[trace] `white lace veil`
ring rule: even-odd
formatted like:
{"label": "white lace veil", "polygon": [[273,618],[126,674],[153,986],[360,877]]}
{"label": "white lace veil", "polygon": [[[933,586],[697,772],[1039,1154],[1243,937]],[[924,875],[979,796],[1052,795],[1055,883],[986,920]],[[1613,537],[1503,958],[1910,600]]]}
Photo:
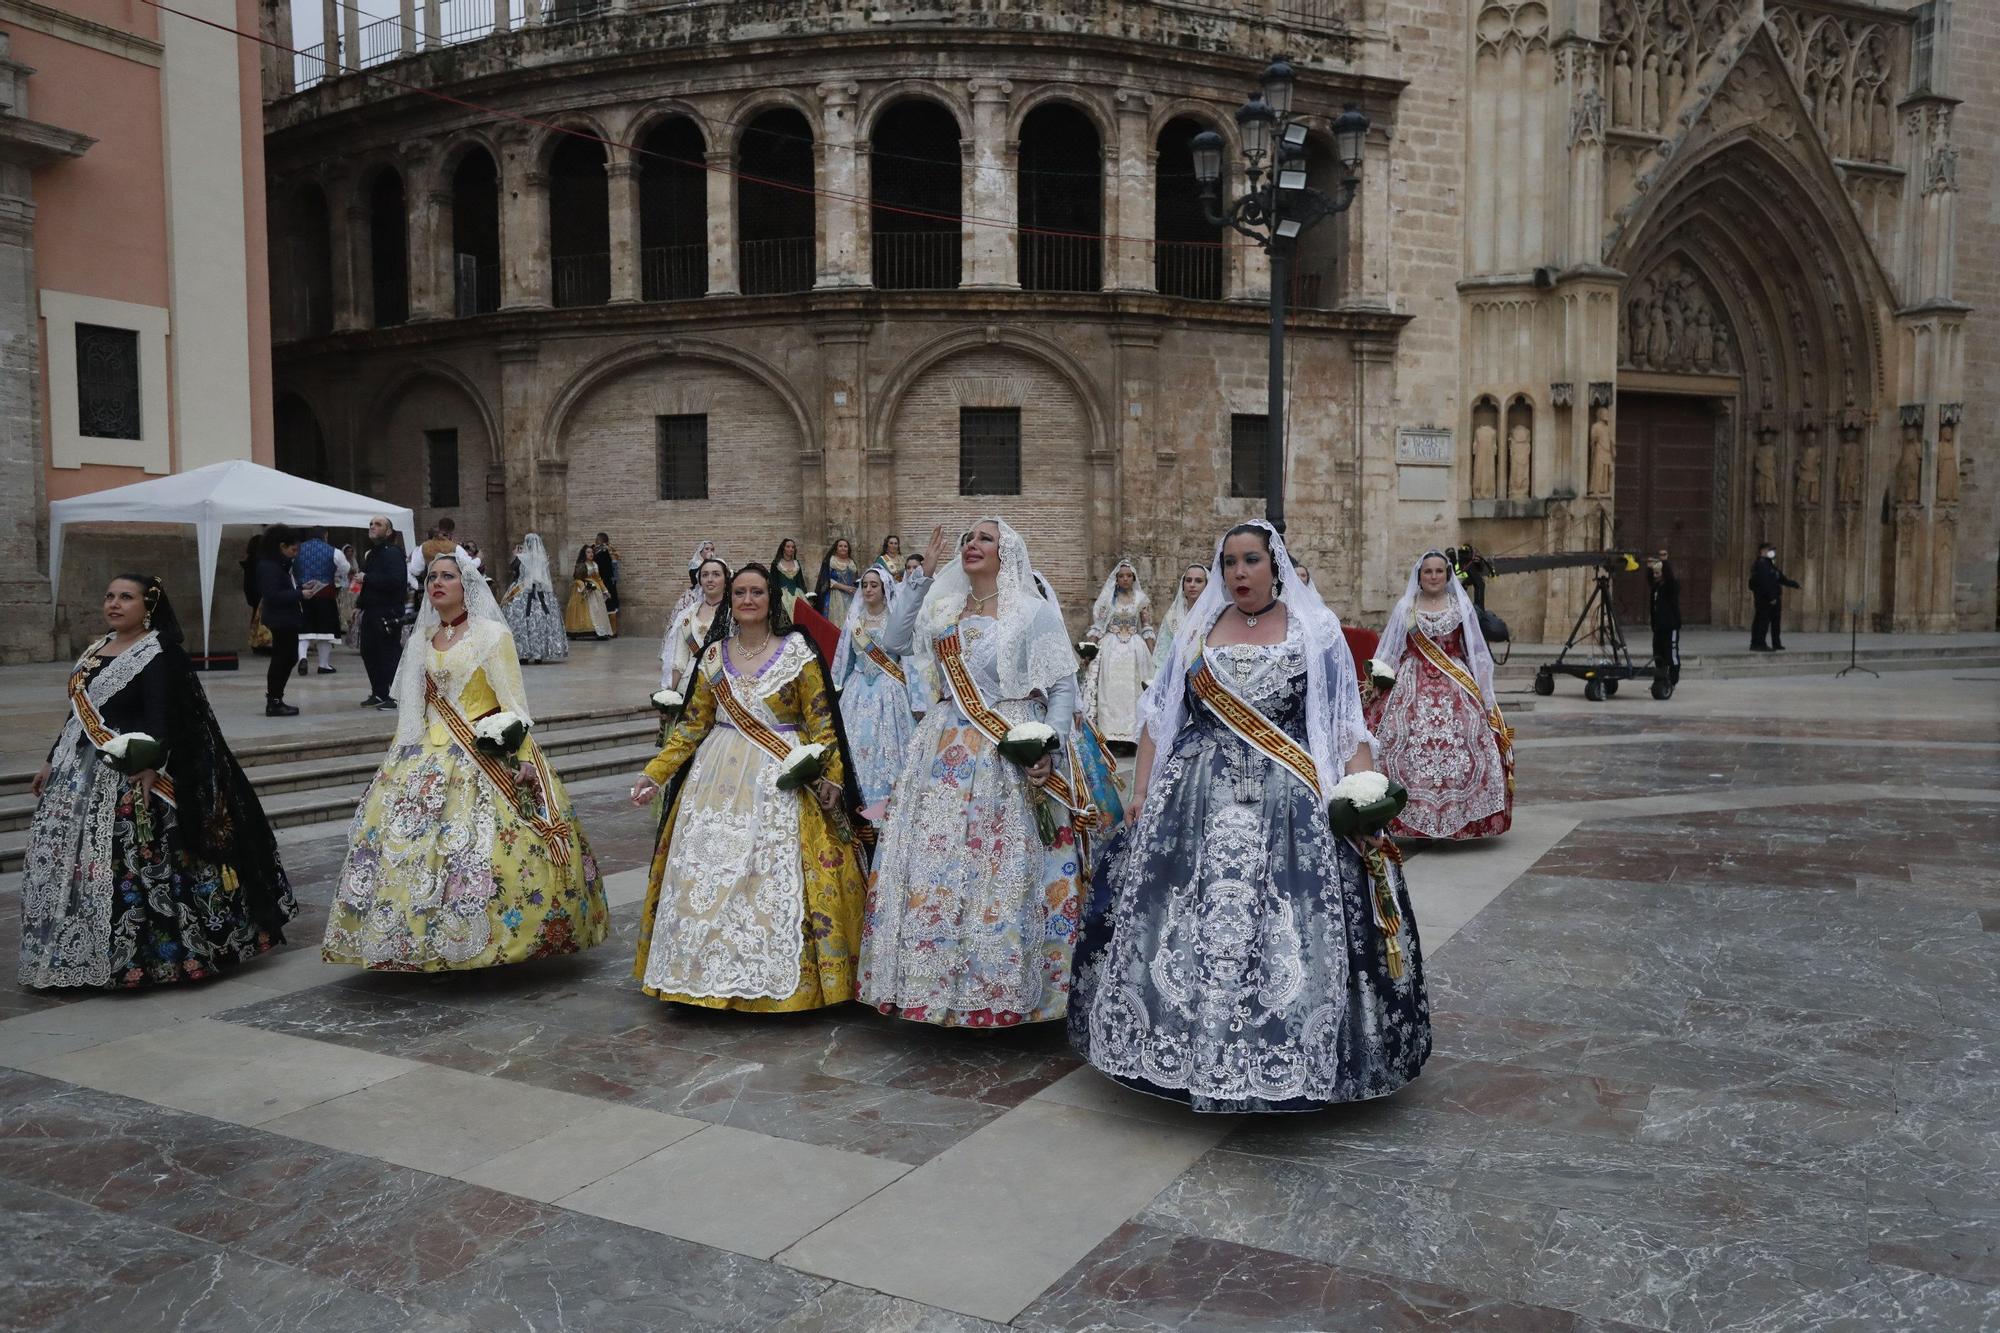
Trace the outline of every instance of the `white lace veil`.
{"label": "white lace veil", "polygon": [[1392,611],[1377,647],[1375,657],[1391,670],[1398,670],[1407,645],[1408,632],[1420,586],[1420,570],[1424,561],[1434,556],[1444,559],[1449,570],[1447,584],[1457,607],[1466,648],[1467,664],[1480,690],[1484,706],[1490,711],[1497,706],[1493,660],[1479,623],[1477,610],[1457,574],[1456,566],[1443,551],[1432,549],[1424,552],[1412,565],[1404,594]]}
{"label": "white lace veil", "polygon": [[[1264,520],[1252,520],[1246,525],[1263,529],[1269,540],[1282,603],[1303,634],[1307,669],[1307,739],[1323,794],[1337,785],[1357,747],[1374,742],[1364,722],[1354,665],[1337,616],[1326,606],[1313,585],[1299,580],[1282,537]],[[1222,579],[1221,560],[1226,533],[1216,544],[1208,586],[1180,623],[1166,667],[1158,672],[1140,703],[1140,722],[1155,746],[1150,782],[1158,779],[1186,713],[1186,677],[1210,628],[1231,602]]]}
{"label": "white lace veil", "polygon": [[[673,669],[682,618],[703,601],[703,594],[698,578],[677,603],[673,613],[668,618],[667,626],[662,638],[660,654],[662,665],[662,688],[667,688],[666,683]],[[712,560],[721,565],[727,578],[732,571],[730,566],[718,556],[711,554],[699,559],[693,567],[698,572],[700,567]],[[712,542],[703,542],[702,547],[712,548]],[[726,589],[723,600],[727,600]]]}
{"label": "white lace veil", "polygon": [[[501,707],[533,722],[526,706],[518,659],[511,635],[500,608],[485,580],[467,571],[468,558],[458,554],[436,556],[425,564],[425,575],[437,560],[449,559],[459,568],[468,622],[463,640],[451,650],[455,667],[467,676],[476,667],[484,667]],[[391,692],[398,705],[399,720],[394,745],[411,744],[421,737],[425,723],[425,680],[431,637],[441,626],[441,617],[427,595],[419,594],[420,608],[404,650]]]}
{"label": "white lace veil", "polygon": [[[993,522],[1000,535],[1000,566],[997,582],[997,605],[993,615],[999,627],[998,669],[1002,698],[1023,700],[1037,690],[1047,692],[1058,682],[1077,671],[1077,662],[1068,631],[1055,604],[1042,598],[1034,584],[1034,571],[1023,537],[997,516],[984,516],[974,522]],[[918,614],[913,651],[928,681],[939,682],[932,647],[937,636],[957,621],[970,590],[970,581],[958,558],[951,559],[934,576]]]}
{"label": "white lace veil", "polygon": [[1186,601],[1181,588],[1181,582],[1189,568],[1197,568],[1208,574],[1208,567],[1191,563],[1182,567],[1180,574],[1176,578],[1166,611],[1161,618],[1156,633],[1163,646],[1168,646],[1191,608]]}
{"label": "white lace veil", "polygon": [[1150,600],[1139,579],[1138,571],[1129,559],[1121,558],[1112,568],[1093,603],[1091,629],[1093,633],[1103,633],[1114,608],[1117,589],[1117,574],[1122,569],[1131,570],[1134,576],[1133,589],[1133,605],[1138,611],[1150,608]]}
{"label": "white lace veil", "polygon": [[546,550],[538,533],[529,532],[525,537],[519,554],[520,574],[516,586],[525,591],[539,590],[553,595],[553,587]]}
{"label": "white lace veil", "polygon": [[878,565],[869,565],[861,570],[857,578],[856,590],[851,600],[830,668],[832,680],[836,685],[845,680],[848,672],[853,668],[856,651],[853,641],[855,630],[862,625],[867,613],[860,585],[872,573],[884,583],[883,624],[894,607],[899,593],[899,584]]}

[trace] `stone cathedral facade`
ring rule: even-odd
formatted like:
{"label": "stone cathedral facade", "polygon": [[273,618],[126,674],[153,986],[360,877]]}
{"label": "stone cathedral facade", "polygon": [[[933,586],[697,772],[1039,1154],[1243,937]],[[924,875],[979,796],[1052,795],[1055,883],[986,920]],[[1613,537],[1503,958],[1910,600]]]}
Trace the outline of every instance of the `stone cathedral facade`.
{"label": "stone cathedral facade", "polygon": [[[707,538],[740,562],[796,535],[811,565],[834,535],[872,556],[882,536],[997,511],[1016,523],[1074,615],[1120,555],[1134,558],[1159,599],[1228,522],[1260,513],[1270,265],[1202,215],[1187,142],[1213,128],[1237,151],[1235,112],[1272,56],[1295,64],[1313,184],[1338,187],[1327,122],[1352,103],[1372,122],[1355,206],[1305,238],[1290,288],[1288,496],[1293,544],[1343,615],[1377,624],[1423,548],[1469,540],[1494,553],[1667,546],[1680,569],[1689,623],[1746,624],[1745,570],[1763,539],[1797,580],[1788,618],[1801,628],[1993,629],[1996,617],[1993,410],[2000,395],[2000,235],[1992,161],[2000,136],[2000,11],[1944,0],[1898,8],[1830,0],[788,0],[529,0],[467,22],[452,0],[406,0],[401,17],[365,28],[328,2],[321,45],[266,67],[278,461],[287,469],[447,515],[494,553],[538,530],[561,568],[600,529],[624,552],[626,625],[653,629],[684,585],[687,552]],[[1579,577],[1503,578],[1490,595],[1522,639],[1561,637],[1579,602]]]}

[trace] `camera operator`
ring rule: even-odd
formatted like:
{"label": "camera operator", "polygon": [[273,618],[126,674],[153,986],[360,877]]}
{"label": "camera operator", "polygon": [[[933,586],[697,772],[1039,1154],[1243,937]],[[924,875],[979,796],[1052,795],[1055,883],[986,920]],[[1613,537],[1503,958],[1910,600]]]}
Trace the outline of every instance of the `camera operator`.
{"label": "camera operator", "polygon": [[359,648],[369,680],[370,694],[361,704],[391,711],[397,707],[391,695],[393,678],[402,653],[401,628],[407,585],[406,561],[398,537],[386,516],[370,519],[368,549],[361,562],[361,588],[356,601],[356,614],[360,616]]}
{"label": "camera operator", "polygon": [[1681,624],[1678,581],[1671,567],[1667,549],[1661,548],[1646,558],[1646,573],[1650,595],[1650,622],[1653,640],[1653,658],[1656,669],[1665,668],[1669,685],[1677,686],[1680,669],[1678,635]]}

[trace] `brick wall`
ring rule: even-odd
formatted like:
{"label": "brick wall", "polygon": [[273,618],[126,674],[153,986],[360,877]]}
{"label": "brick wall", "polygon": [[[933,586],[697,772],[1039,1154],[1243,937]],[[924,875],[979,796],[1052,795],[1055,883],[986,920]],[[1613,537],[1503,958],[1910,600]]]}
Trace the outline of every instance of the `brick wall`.
{"label": "brick wall", "polygon": [[2000,170],[1995,169],[2000,155],[2000,5],[1960,1],[1952,8],[1951,91],[1965,100],[1955,113],[1954,140],[1958,150],[1957,298],[1975,307],[1966,324],[1964,383],[1965,415],[1957,436],[1962,457],[1955,600],[1959,629],[1986,632],[2000,627],[2000,615],[1996,615],[1996,561],[2000,561]]}
{"label": "brick wall", "polygon": [[[412,508],[419,542],[432,522],[447,516],[454,520],[458,539],[479,542],[490,575],[504,580],[506,553],[501,551],[487,497],[487,477],[494,455],[493,446],[478,409],[458,387],[440,380],[428,379],[415,382],[384,415],[378,438],[364,442],[364,455],[378,459],[385,481],[385,496]],[[426,432],[445,429],[457,431],[458,463],[458,505],[431,507],[430,460]]]}

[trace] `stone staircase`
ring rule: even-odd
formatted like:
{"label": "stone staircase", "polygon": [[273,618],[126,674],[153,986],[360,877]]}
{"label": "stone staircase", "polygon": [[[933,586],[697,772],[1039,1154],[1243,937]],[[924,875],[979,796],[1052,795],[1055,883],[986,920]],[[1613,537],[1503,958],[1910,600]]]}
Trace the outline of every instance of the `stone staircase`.
{"label": "stone staircase", "polygon": [[[377,736],[247,745],[234,750],[274,827],[282,828],[349,819],[385,754],[386,738]],[[536,723],[537,739],[565,784],[616,774],[634,773],[656,754],[657,715],[649,706],[636,709],[604,709],[547,716]],[[20,870],[35,803],[31,790],[34,771],[0,773],[0,873]]]}

